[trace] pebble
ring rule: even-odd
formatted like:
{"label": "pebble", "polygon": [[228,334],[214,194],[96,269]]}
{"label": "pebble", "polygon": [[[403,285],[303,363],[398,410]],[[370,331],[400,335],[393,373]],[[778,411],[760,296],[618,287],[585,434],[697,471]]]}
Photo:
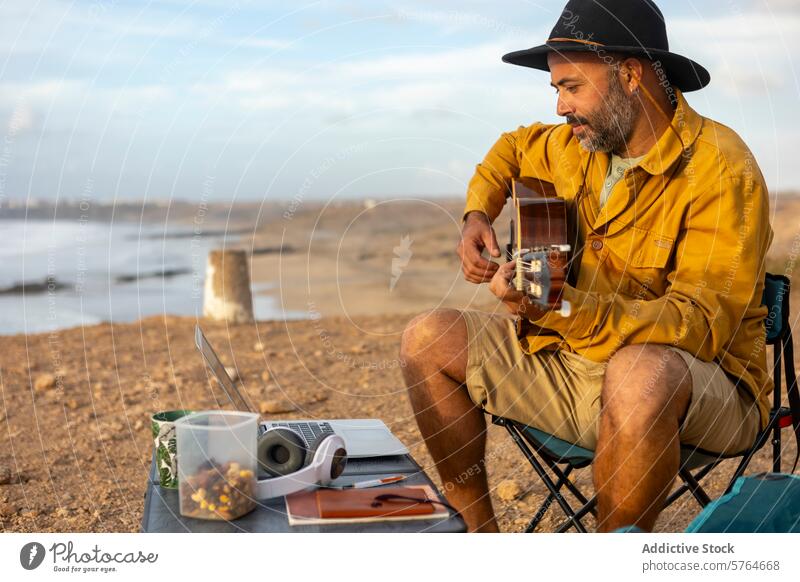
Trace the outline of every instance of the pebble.
{"label": "pebble", "polygon": [[253,346],[253,351],[258,352],[263,352],[265,348],[264,344],[261,342],[256,342]]}
{"label": "pebble", "polygon": [[0,485],[5,485],[11,483],[13,479],[13,473],[10,467],[4,466],[0,466]]}
{"label": "pebble", "polygon": [[76,399],[70,399],[66,404],[68,408],[72,410],[76,410],[77,409],[79,405]]}
{"label": "pebble", "polygon": [[236,382],[239,378],[239,374],[237,369],[233,367],[225,367],[225,369],[227,373],[230,377],[233,382]]}
{"label": "pebble", "polygon": [[276,414],[296,411],[297,408],[291,401],[283,399],[274,399],[260,402],[259,407],[260,414]]}
{"label": "pebble", "polygon": [[46,373],[39,376],[35,379],[34,387],[36,391],[43,391],[51,389],[55,387],[57,382],[56,378],[53,374]]}
{"label": "pebble", "polygon": [[269,382],[271,378],[271,376],[268,370],[266,370],[262,372],[261,377],[264,382]]}
{"label": "pebble", "polygon": [[518,482],[512,479],[508,479],[499,483],[496,489],[497,494],[500,499],[504,501],[512,501],[522,493],[522,490]]}

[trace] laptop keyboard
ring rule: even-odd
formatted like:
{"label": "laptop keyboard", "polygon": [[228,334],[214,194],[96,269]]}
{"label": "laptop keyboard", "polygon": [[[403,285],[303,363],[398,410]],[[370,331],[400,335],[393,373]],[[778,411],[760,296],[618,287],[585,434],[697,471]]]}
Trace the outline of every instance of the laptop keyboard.
{"label": "laptop keyboard", "polygon": [[299,433],[303,437],[307,444],[315,442],[323,435],[334,434],[334,431],[329,423],[324,421],[318,422],[280,422],[270,421],[271,426],[276,426],[289,428]]}

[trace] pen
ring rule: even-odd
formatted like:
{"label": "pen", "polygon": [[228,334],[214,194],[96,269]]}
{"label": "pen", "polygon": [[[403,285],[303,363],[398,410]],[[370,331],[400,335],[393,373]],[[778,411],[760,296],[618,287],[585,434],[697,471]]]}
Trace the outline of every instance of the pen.
{"label": "pen", "polygon": [[373,487],[401,481],[407,478],[407,475],[394,475],[379,479],[373,479],[342,486],[341,489],[357,489]]}

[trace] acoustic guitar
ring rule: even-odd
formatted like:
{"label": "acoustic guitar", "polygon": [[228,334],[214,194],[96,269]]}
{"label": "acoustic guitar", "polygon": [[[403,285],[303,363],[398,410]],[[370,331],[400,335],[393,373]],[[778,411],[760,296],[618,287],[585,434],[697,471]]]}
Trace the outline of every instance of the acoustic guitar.
{"label": "acoustic guitar", "polygon": [[516,260],[515,288],[527,294],[532,301],[543,308],[558,311],[563,317],[570,314],[570,303],[560,297],[568,275],[571,248],[567,220],[567,209],[565,199],[555,196],[555,189],[551,184],[537,180],[513,181],[512,189],[513,217],[511,222],[510,239],[506,252],[508,260]]}

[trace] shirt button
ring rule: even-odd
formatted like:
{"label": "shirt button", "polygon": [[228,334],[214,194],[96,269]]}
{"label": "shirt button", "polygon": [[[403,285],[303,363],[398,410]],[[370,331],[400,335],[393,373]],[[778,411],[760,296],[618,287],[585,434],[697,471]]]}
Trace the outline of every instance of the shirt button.
{"label": "shirt button", "polygon": [[598,251],[602,249],[603,247],[603,242],[599,240],[596,239],[592,241],[591,246],[593,250]]}

